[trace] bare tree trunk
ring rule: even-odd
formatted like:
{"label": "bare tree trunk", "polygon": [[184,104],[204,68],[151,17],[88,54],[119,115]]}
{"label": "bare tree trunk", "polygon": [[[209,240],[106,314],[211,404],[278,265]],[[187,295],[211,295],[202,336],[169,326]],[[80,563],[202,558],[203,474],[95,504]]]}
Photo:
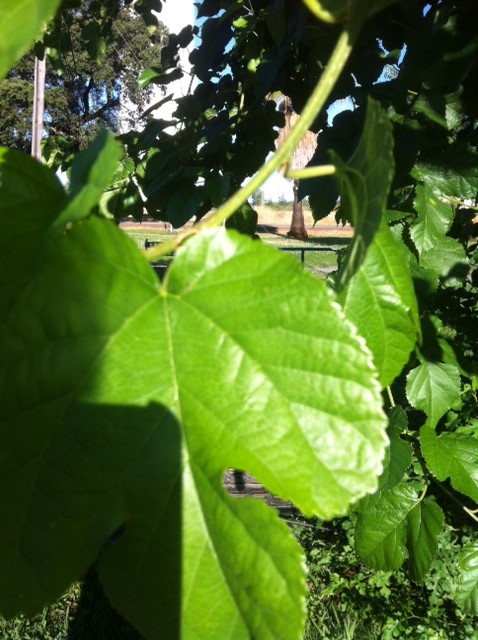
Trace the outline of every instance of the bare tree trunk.
{"label": "bare tree trunk", "polygon": [[298,197],[299,185],[299,181],[294,179],[293,188],[293,207],[291,225],[287,235],[290,237],[302,240],[308,239],[308,235],[305,226],[302,202]]}
{"label": "bare tree trunk", "polygon": [[44,92],[45,84],[46,62],[46,56],[41,60],[35,57],[34,84],[34,97],[33,112],[32,135],[32,142],[31,155],[37,159],[41,159],[41,150],[40,145],[43,131],[44,109]]}

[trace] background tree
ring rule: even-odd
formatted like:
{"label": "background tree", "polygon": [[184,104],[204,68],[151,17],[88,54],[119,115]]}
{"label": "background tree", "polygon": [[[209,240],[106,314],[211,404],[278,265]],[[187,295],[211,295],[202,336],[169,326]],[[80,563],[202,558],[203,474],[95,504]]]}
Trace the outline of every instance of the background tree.
{"label": "background tree", "polygon": [[[289,162],[289,167],[293,169],[303,169],[313,156],[317,146],[317,140],[318,134],[311,131],[307,131],[293,152]],[[302,200],[299,196],[299,179],[293,179],[293,205],[291,223],[290,228],[287,235],[300,240],[304,240],[308,238],[304,220]],[[276,140],[276,146],[281,144],[299,118],[299,114],[295,113],[291,102],[288,97],[284,97],[279,106],[279,110],[284,114],[285,121],[283,127],[279,130],[279,134]]]}
{"label": "background tree", "polygon": [[[49,139],[49,148],[60,146],[72,151],[86,147],[101,128],[107,127],[114,131],[134,126],[153,95],[153,87],[139,89],[138,77],[144,68],[160,64],[160,51],[167,41],[167,32],[163,24],[147,27],[143,18],[125,6],[119,10],[107,37],[100,39],[100,25],[90,10],[91,3],[84,2],[81,6],[64,10],[44,40],[47,59],[47,71],[45,95],[45,134]],[[11,148],[27,151],[31,143],[31,129],[33,85],[34,51],[32,51],[19,61],[0,84],[0,143]]]}

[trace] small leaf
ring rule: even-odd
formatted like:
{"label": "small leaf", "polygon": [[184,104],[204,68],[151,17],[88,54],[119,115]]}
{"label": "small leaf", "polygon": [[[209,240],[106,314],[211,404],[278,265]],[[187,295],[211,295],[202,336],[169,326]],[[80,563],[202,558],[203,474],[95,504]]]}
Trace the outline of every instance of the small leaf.
{"label": "small leaf", "polygon": [[393,150],[393,137],[391,123],[379,103],[369,98],[363,130],[357,148],[347,163],[343,162],[338,155],[331,151],[330,156],[332,161],[336,166],[336,176],[342,201],[341,206],[347,218],[354,227],[354,236],[340,272],[337,277],[337,287],[340,291],[360,266],[379,226],[386,208],[387,197],[391,185],[394,167]]}
{"label": "small leaf", "polygon": [[407,415],[401,407],[394,407],[391,412],[389,418],[388,436],[391,442],[384,461],[384,470],[379,480],[379,488],[383,491],[391,489],[400,483],[405,473],[412,461],[412,448],[410,444],[401,438],[401,433],[403,433],[407,427]]}
{"label": "small leaf", "polygon": [[461,551],[457,559],[459,573],[454,598],[457,603],[465,612],[475,616],[478,615],[478,543],[475,542],[468,545]]}
{"label": "small leaf", "polygon": [[22,0],[2,0],[0,11],[0,78],[4,77],[9,69],[41,33],[54,14],[59,4],[59,0]]}
{"label": "small leaf", "polygon": [[407,263],[407,257],[398,241],[393,237],[386,223],[382,221],[380,229],[376,234],[362,264],[340,293],[338,298],[342,305],[346,316],[353,322],[371,350],[382,387],[388,386],[401,371],[415,345],[420,325],[416,298]]}
{"label": "small leaf", "polygon": [[408,565],[411,578],[417,582],[421,583],[428,572],[435,556],[438,546],[438,538],[444,523],[444,514],[440,507],[434,502],[430,500],[423,500],[416,505],[409,513],[407,519],[407,547],[409,555]]}
{"label": "small leaf", "polygon": [[402,484],[391,490],[383,492],[362,501],[360,510],[355,530],[355,544],[357,552],[363,562],[373,569],[382,570],[393,570],[399,568],[403,563],[407,554],[406,544],[407,522],[408,515],[417,504],[416,492],[412,487]]}
{"label": "small leaf", "polygon": [[102,131],[88,149],[77,154],[71,167],[69,195],[60,216],[56,220],[53,226],[54,230],[62,229],[66,223],[87,217],[94,206],[98,204],[104,192],[112,180],[117,170],[121,152],[120,146],[107,131]]}
{"label": "small leaf", "polygon": [[406,386],[406,394],[411,405],[417,409],[424,411],[428,417],[428,424],[434,427],[440,419],[460,396],[460,379],[458,369],[453,365],[425,361],[408,374]]}
{"label": "small leaf", "polygon": [[419,184],[416,188],[416,195],[414,203],[414,207],[418,214],[417,219],[410,228],[410,234],[416,247],[420,255],[434,247],[441,242],[449,230],[453,220],[454,214],[452,207],[448,204],[441,201],[433,192],[429,186]]}
{"label": "small leaf", "polygon": [[138,79],[138,84],[140,89],[145,89],[150,83],[154,81],[162,75],[162,71],[152,68],[148,68],[142,72]]}
{"label": "small leaf", "polygon": [[421,429],[420,436],[421,449],[427,465],[432,474],[440,481],[444,481],[449,478],[453,488],[478,503],[478,439],[472,436],[446,432],[438,436],[428,425]]}

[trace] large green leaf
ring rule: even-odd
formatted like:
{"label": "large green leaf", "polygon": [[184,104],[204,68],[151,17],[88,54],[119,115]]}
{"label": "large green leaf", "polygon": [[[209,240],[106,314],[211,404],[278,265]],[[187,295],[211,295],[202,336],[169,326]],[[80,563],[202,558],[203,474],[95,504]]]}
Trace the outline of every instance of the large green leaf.
{"label": "large green leaf", "polygon": [[407,378],[406,391],[409,402],[414,407],[425,412],[428,417],[428,423],[434,427],[442,416],[447,412],[460,395],[460,383],[459,372],[454,365],[425,361],[410,372]]}
{"label": "large green leaf", "polygon": [[9,69],[15,62],[28,48],[33,42],[36,37],[40,35],[47,23],[54,15],[59,4],[59,0],[22,0],[2,0],[0,7],[0,31],[1,35],[0,44],[0,78],[4,77]]}
{"label": "large green leaf", "polygon": [[410,234],[418,250],[420,255],[436,246],[444,237],[449,230],[453,220],[454,213],[451,205],[441,201],[429,186],[419,184],[416,188],[416,194],[414,206],[418,214],[416,220],[410,229]]}
{"label": "large green leaf", "polygon": [[443,481],[449,479],[454,489],[462,493],[478,503],[478,439],[470,435],[446,432],[437,436],[431,427],[425,426],[420,432],[421,451],[431,472],[438,480]]}
{"label": "large green leaf", "polygon": [[408,516],[418,503],[415,490],[410,486],[402,484],[388,491],[381,492],[363,501],[355,529],[355,544],[357,552],[362,560],[370,567],[379,570],[392,570],[400,567],[407,556],[406,538],[407,534],[407,522]]}
{"label": "large green leaf", "polygon": [[465,611],[473,615],[478,615],[478,543],[474,542],[466,546],[459,555],[457,559],[459,573],[454,597],[459,606]]}
{"label": "large green leaf", "polygon": [[[350,503],[375,489],[387,440],[379,390],[368,351],[335,305],[325,284],[305,274],[293,260],[261,244],[222,229],[193,238],[178,255],[162,287],[132,242],[110,222],[93,217],[70,223],[52,243],[49,219],[34,234],[44,258],[30,279],[19,287],[7,308],[0,299],[1,416],[0,431],[0,487],[2,570],[0,577],[0,607],[5,616],[23,610],[30,613],[57,596],[99,556],[98,569],[107,594],[117,608],[148,637],[214,638],[299,638],[304,612],[305,588],[298,547],[284,525],[261,503],[229,498],[221,483],[226,468],[246,469],[275,494],[296,504],[304,513],[328,518],[345,512]],[[7,281],[16,271],[16,256],[12,253],[0,277]]]}
{"label": "large green leaf", "polygon": [[360,267],[339,294],[339,299],[346,315],[356,326],[360,334],[365,337],[368,346],[372,352],[382,386],[388,386],[401,371],[414,347],[419,330],[419,321],[417,303],[407,263],[407,257],[398,241],[393,236],[386,223],[382,221],[380,229],[376,234]]}
{"label": "large green leaf", "polygon": [[341,206],[344,214],[354,227],[354,236],[341,269],[337,277],[337,287],[340,291],[360,266],[379,226],[386,208],[387,197],[391,185],[394,167],[392,125],[379,103],[369,98],[363,130],[357,147],[348,162],[344,163],[336,153],[330,152],[331,161],[336,165],[336,177],[341,197]]}
{"label": "large green leaf", "polygon": [[413,580],[421,583],[430,569],[438,547],[438,538],[444,523],[444,514],[440,507],[434,502],[430,500],[423,500],[414,507],[409,513],[407,519],[407,546],[409,557],[408,565],[410,574]]}

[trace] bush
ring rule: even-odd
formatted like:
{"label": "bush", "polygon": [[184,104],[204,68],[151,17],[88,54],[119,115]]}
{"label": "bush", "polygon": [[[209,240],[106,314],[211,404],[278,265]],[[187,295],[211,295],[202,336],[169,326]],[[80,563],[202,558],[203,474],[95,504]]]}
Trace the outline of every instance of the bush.
{"label": "bush", "polygon": [[315,523],[312,528],[304,528],[297,531],[297,536],[305,551],[309,572],[308,623],[304,640],[348,640],[356,637],[362,640],[390,640],[408,638],[415,640],[477,640],[476,618],[462,614],[452,598],[455,581],[450,560],[459,548],[459,542],[466,542],[467,531],[459,535],[449,527],[444,529],[441,535],[438,552],[431,570],[422,586],[412,582],[405,571],[383,572],[374,572],[359,562],[353,548],[350,521],[339,523]]}

